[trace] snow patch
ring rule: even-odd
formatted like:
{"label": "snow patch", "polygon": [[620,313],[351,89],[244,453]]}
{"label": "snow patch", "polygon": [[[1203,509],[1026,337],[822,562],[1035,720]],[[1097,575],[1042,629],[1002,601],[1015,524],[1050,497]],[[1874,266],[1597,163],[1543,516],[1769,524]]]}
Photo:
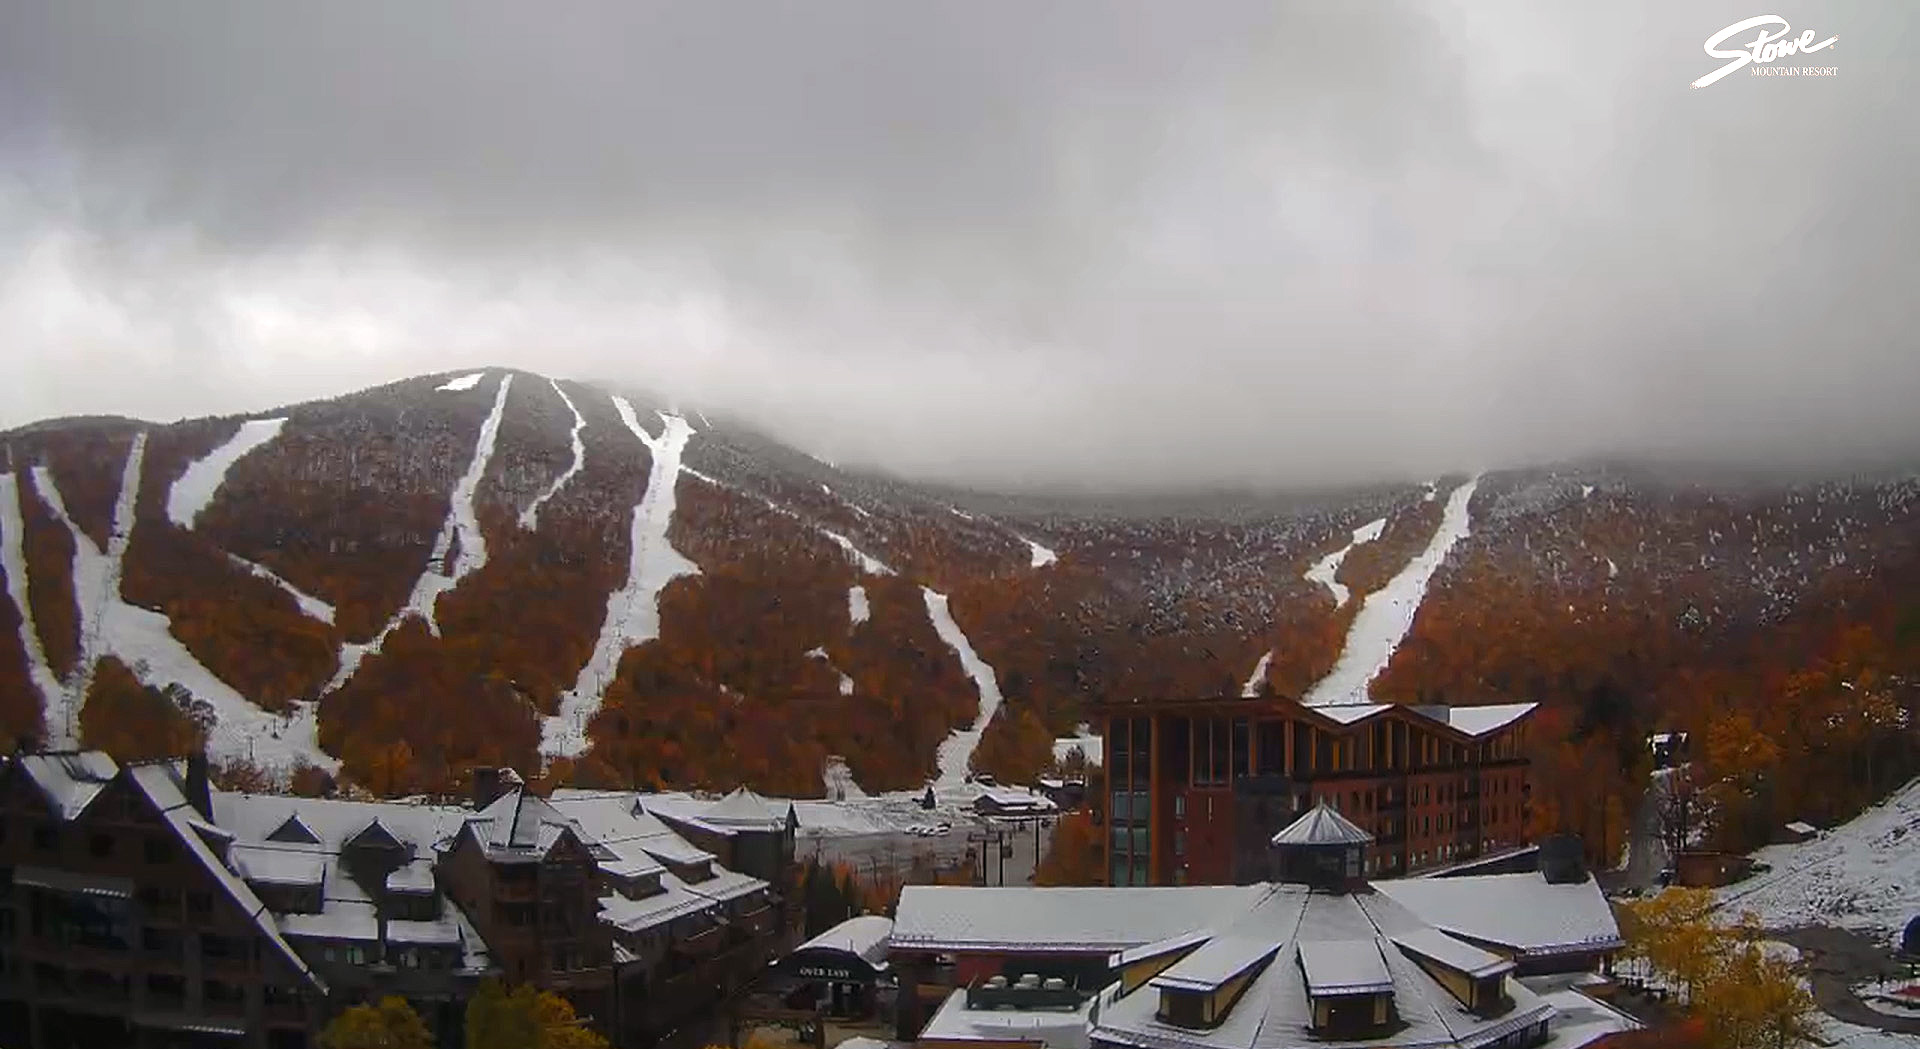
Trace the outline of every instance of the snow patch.
{"label": "snow patch", "polygon": [[1432,577],[1455,544],[1470,533],[1469,505],[1480,479],[1477,475],[1455,489],[1446,502],[1441,522],[1428,546],[1386,584],[1368,596],[1352,624],[1342,652],[1332,671],[1309,690],[1303,701],[1309,705],[1366,701],[1369,683],[1387,667],[1398,645],[1407,634]]}
{"label": "snow patch", "polygon": [[350,680],[368,653],[379,652],[387,637],[410,617],[419,617],[435,637],[440,636],[435,607],[440,596],[454,589],[463,578],[484,565],[487,558],[486,544],[474,509],[475,493],[491,459],[513,375],[504,375],[501,380],[492,409],[483,424],[469,466],[451,493],[448,516],[406,603],[370,642],[343,644],[338,669],[325,690],[332,693]]}
{"label": "snow patch", "polygon": [[1044,568],[1058,561],[1057,554],[1051,549],[1029,538],[1021,537],[1023,541],[1029,548],[1031,555],[1031,568],[1036,569]]}
{"label": "snow patch", "polygon": [[484,378],[485,372],[477,372],[451,379],[435,389],[439,392],[461,392],[473,390]]}
{"label": "snow patch", "polygon": [[265,566],[230,553],[227,553],[229,562],[255,576],[271,583],[293,598],[303,614],[318,621],[330,624],[334,623],[335,609],[330,603],[301,591],[291,583]]}
{"label": "snow patch", "polygon": [[673,548],[668,538],[684,449],[695,431],[682,416],[657,412],[663,426],[659,437],[653,437],[639,424],[631,404],[619,396],[612,400],[624,424],[652,452],[652,464],[643,495],[632,513],[629,574],[623,587],[609,596],[601,632],[590,659],[582,668],[573,688],[562,696],[559,713],[543,720],[541,749],[543,754],[572,757],[587,750],[587,725],[600,707],[624,651],[658,636],[660,626],[658,600],[661,590],[676,578],[700,573],[700,567]]}
{"label": "snow patch", "polygon": [[864,586],[856,585],[849,588],[848,594],[850,626],[856,626],[867,621],[870,617],[870,609],[867,592]]}
{"label": "snow patch", "polygon": [[971,758],[987,725],[1003,701],[993,668],[981,659],[951,615],[947,595],[923,586],[921,590],[930,621],[943,641],[954,650],[967,674],[974,681],[980,700],[977,717],[968,729],[956,729],[939,745],[937,760],[939,784],[950,787],[962,785],[968,773]]}
{"label": "snow patch", "polygon": [[803,653],[808,657],[818,659],[826,663],[828,667],[836,673],[839,679],[839,694],[846,696],[852,695],[855,688],[854,680],[834,665],[829,654],[820,646]]}
{"label": "snow patch", "polygon": [[1242,698],[1248,698],[1258,697],[1266,681],[1267,673],[1274,653],[1270,650],[1262,654],[1255,667],[1243,685]]}
{"label": "snow patch", "polygon": [[1607,558],[1606,561],[1608,572],[1608,576],[1610,579],[1618,577],[1618,569],[1616,564],[1611,558]]}
{"label": "snow patch", "polygon": [[539,509],[547,501],[570,479],[582,469],[584,454],[582,435],[585,424],[584,418],[573,401],[556,381],[550,378],[549,382],[553,390],[563,401],[573,416],[574,421],[570,433],[572,459],[567,469],[548,486],[520,515],[519,522],[523,530],[532,531],[536,529]]}
{"label": "snow patch", "polygon": [[66,690],[48,665],[36,627],[29,598],[29,583],[24,552],[24,519],[20,502],[21,496],[16,475],[11,472],[0,474],[0,566],[6,573],[7,595],[18,611],[20,640],[26,655],[30,680],[41,694],[43,709],[50,710],[69,701]]}
{"label": "snow patch", "polygon": [[1320,583],[1329,589],[1336,601],[1336,607],[1343,607],[1350,596],[1350,589],[1336,579],[1339,568],[1354,547],[1378,540],[1383,533],[1387,520],[1382,517],[1353,530],[1348,544],[1315,562],[1303,575],[1307,580]]}
{"label": "snow patch", "polygon": [[845,535],[820,527],[819,531],[843,550],[852,562],[864,572],[873,575],[894,575],[893,569],[878,559],[861,551]]}
{"label": "snow patch", "polygon": [[287,420],[283,417],[245,421],[232,437],[205,456],[191,463],[170,488],[167,503],[167,516],[176,526],[192,530],[198,517],[211,502],[233,465],[246,455],[277,437]]}
{"label": "snow patch", "polygon": [[1581,493],[1583,498],[1590,497],[1595,490],[1595,486],[1590,484],[1583,484],[1581,487]]}

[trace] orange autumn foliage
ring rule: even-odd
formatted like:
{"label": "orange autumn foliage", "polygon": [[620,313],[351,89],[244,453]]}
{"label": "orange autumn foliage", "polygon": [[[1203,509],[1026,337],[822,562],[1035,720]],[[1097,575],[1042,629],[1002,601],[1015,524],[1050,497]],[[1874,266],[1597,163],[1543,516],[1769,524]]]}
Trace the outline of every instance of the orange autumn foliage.
{"label": "orange autumn foliage", "polygon": [[130,668],[112,656],[100,659],[79,718],[79,740],[88,748],[104,750],[120,762],[134,762],[201,753],[205,744],[205,728],[182,710],[175,697],[141,683]]}

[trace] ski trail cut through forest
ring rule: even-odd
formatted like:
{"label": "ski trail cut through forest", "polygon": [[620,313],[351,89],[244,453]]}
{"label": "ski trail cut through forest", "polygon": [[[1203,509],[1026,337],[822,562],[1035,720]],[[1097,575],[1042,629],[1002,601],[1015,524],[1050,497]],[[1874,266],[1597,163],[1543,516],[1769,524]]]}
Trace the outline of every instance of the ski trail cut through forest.
{"label": "ski trail cut through forest", "polygon": [[286,421],[282,418],[246,420],[228,440],[205,456],[192,462],[170,488],[167,503],[167,515],[176,526],[191,530],[224,483],[232,467],[243,457],[266,444],[279,435]]}
{"label": "ski trail cut through forest", "polygon": [[1021,537],[1023,542],[1028,546],[1031,555],[1030,568],[1038,570],[1057,562],[1058,557],[1055,551],[1029,538]]}
{"label": "ski trail cut through forest", "polygon": [[553,391],[563,400],[574,419],[570,433],[572,460],[567,469],[539,494],[520,516],[520,525],[524,530],[533,531],[537,529],[538,514],[542,505],[553,497],[565,483],[581,470],[584,456],[583,432],[586,423],[578,408],[555,379],[548,378]]}
{"label": "ski trail cut through forest", "polygon": [[70,533],[75,549],[73,569],[77,610],[82,627],[81,661],[74,684],[57,709],[50,706],[46,715],[48,735],[66,745],[77,745],[81,711],[99,659],[113,655],[149,687],[161,689],[177,685],[205,706],[195,713],[206,727],[208,756],[221,761],[247,759],[273,770],[304,762],[331,771],[340,765],[320,749],[317,739],[317,709],[314,703],[295,703],[291,715],[277,715],[257,707],[210,671],[170,632],[171,622],[165,614],[128,604],[120,597],[120,578],[132,530],[147,434],[136,434],[124,470],[107,547],[103,551],[72,521],[50,473],[36,467],[35,480],[54,515]]}
{"label": "ski trail cut through forest", "polygon": [[491,459],[513,376],[503,374],[491,411],[483,423],[469,465],[451,493],[447,518],[407,601],[369,642],[343,644],[336,673],[324,691],[334,692],[350,681],[367,654],[380,652],[386,639],[409,618],[419,617],[435,637],[440,636],[435,609],[440,596],[454,589],[464,577],[485,565],[488,553],[474,507],[476,491]]}
{"label": "ski trail cut through forest", "polygon": [[645,432],[625,398],[612,398],[624,424],[651,452],[652,463],[646,487],[632,514],[629,575],[623,587],[609,596],[599,640],[572,689],[562,696],[558,714],[543,719],[541,753],[572,758],[587,750],[587,725],[599,708],[618,668],[620,657],[629,648],[659,635],[659,593],[675,578],[699,573],[699,567],[672,547],[667,536],[676,503],[676,490],[684,448],[695,431],[683,417],[658,411],[664,428],[657,439]]}
{"label": "ski trail cut through forest", "polygon": [[1356,546],[1375,541],[1383,534],[1387,519],[1382,517],[1354,530],[1348,544],[1315,562],[1304,574],[1305,579],[1324,585],[1332,594],[1336,602],[1336,608],[1343,607],[1350,598],[1350,589],[1336,579],[1338,570],[1348,555]]}
{"label": "ski trail cut through forest", "polygon": [[24,518],[19,500],[23,497],[15,473],[0,474],[0,568],[4,569],[7,580],[7,593],[18,614],[20,640],[27,659],[30,680],[41,695],[42,708],[50,714],[56,706],[65,702],[66,690],[48,664],[33,615],[29,599],[30,587],[24,553]]}
{"label": "ski trail cut through forest", "polygon": [[1399,644],[1409,631],[1433,575],[1455,544],[1470,533],[1470,502],[1480,479],[1477,475],[1457,487],[1447,499],[1441,522],[1427,547],[1378,590],[1368,595],[1350,628],[1345,645],[1332,671],[1309,690],[1303,701],[1309,706],[1368,701],[1368,686],[1386,668]]}
{"label": "ski trail cut through forest", "polygon": [[330,603],[302,591],[285,579],[265,566],[230,553],[226,553],[228,560],[237,567],[276,586],[294,600],[302,613],[310,618],[329,624],[334,623],[335,609]]}
{"label": "ski trail cut through forest", "polygon": [[937,784],[943,787],[957,787],[962,785],[969,770],[971,757],[978,746],[984,731],[1003,700],[993,668],[978,656],[964,633],[951,616],[947,595],[923,586],[922,591],[930,621],[941,638],[957,655],[965,671],[975,684],[979,699],[978,712],[970,727],[953,731],[939,746],[937,757]]}

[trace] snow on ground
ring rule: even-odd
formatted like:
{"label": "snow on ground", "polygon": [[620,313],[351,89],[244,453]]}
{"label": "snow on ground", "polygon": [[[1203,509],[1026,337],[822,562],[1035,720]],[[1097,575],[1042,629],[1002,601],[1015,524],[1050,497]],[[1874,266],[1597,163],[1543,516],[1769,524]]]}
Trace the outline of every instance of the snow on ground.
{"label": "snow on ground", "polygon": [[192,462],[169,489],[166,511],[170,520],[180,528],[193,529],[198,517],[211,502],[233,465],[250,452],[264,445],[279,434],[287,420],[283,417],[245,421],[231,438],[205,456]]}
{"label": "snow on ground", "polygon": [[1332,594],[1336,602],[1336,607],[1343,607],[1350,597],[1350,589],[1336,579],[1339,568],[1354,547],[1377,540],[1383,533],[1386,522],[1384,516],[1354,530],[1348,544],[1318,560],[1305,571],[1304,576],[1307,580],[1324,585]]}
{"label": "snow on ground", "polygon": [[[245,757],[267,768],[285,769],[301,761],[331,770],[340,764],[319,749],[315,704],[296,703],[293,715],[284,717],[259,709],[207,669],[170,632],[170,621],[166,615],[124,603],[118,592],[122,566],[133,523],[146,438],[144,431],[136,435],[127,459],[107,547],[103,551],[71,518],[49,472],[36,467],[35,479],[54,514],[71,535],[75,548],[73,572],[82,635],[80,684],[73,693],[83,698],[98,659],[111,654],[129,667],[144,684],[157,688],[179,685],[210,706],[214,720],[208,731],[208,753],[218,761]],[[77,744],[80,707],[65,699],[47,708],[47,733],[61,744]]]}
{"label": "snow on ground", "polygon": [[1030,550],[1031,556],[1030,566],[1034,569],[1041,569],[1058,561],[1057,553],[1051,549],[1040,544],[1029,538],[1021,537]]}
{"label": "snow on ground", "polygon": [[1843,825],[1804,843],[1768,846],[1753,854],[1773,869],[1719,891],[1720,904],[1733,914],[1751,910],[1768,929],[1817,923],[1870,932],[1890,942],[1896,940],[1906,922],[1920,912],[1920,779],[1916,779],[1881,803]]}
{"label": "snow on ground", "polygon": [[1639,1029],[1642,1025],[1630,1016],[1578,991],[1579,981],[1589,974],[1579,973],[1523,978],[1519,981],[1553,1007],[1556,1013],[1549,1025],[1550,1036],[1545,1045],[1550,1049],[1576,1049],[1613,1034]]}
{"label": "snow on ground", "polygon": [[858,549],[846,536],[825,528],[817,529],[842,549],[853,563],[865,573],[875,575],[894,575],[893,569],[878,559]]}
{"label": "snow on ground", "polygon": [[938,747],[938,783],[949,788],[964,784],[972,754],[979,744],[983,732],[1002,700],[994,670],[977,655],[966,636],[951,615],[947,596],[923,586],[922,591],[929,618],[937,633],[955,652],[968,676],[974,681],[980,700],[977,716],[969,728],[955,730]]}
{"label": "snow on ground", "polygon": [[1583,498],[1590,497],[1596,487],[1588,483],[1581,486]]}
{"label": "snow on ground", "polygon": [[854,585],[849,588],[848,593],[850,625],[856,626],[867,621],[870,617],[870,608],[865,587],[860,585]]}
{"label": "snow on ground", "polygon": [[623,587],[609,596],[602,628],[591,657],[581,670],[573,688],[562,695],[559,714],[543,719],[541,751],[549,755],[576,756],[587,749],[586,725],[599,708],[624,651],[659,636],[659,592],[675,578],[699,573],[700,567],[673,548],[667,536],[674,510],[683,451],[694,430],[682,416],[658,412],[663,428],[658,438],[649,435],[635,417],[633,408],[624,398],[614,397],[613,402],[624,423],[653,454],[647,485],[632,515],[629,574]]}
{"label": "snow on ground", "polygon": [[568,468],[551,483],[520,515],[519,522],[522,528],[529,531],[536,530],[539,509],[547,501],[570,479],[583,468],[584,448],[582,437],[585,424],[584,418],[573,401],[554,379],[549,378],[549,383],[573,415],[574,421],[570,431],[572,458]]}
{"label": "snow on ground", "polygon": [[1457,487],[1446,501],[1441,522],[1428,546],[1379,590],[1367,596],[1350,629],[1345,645],[1333,670],[1309,690],[1303,702],[1311,705],[1365,701],[1369,682],[1386,667],[1398,645],[1407,634],[1433,574],[1456,543],[1470,533],[1469,503],[1479,482],[1478,475]]}
{"label": "snow on ground", "polygon": [[437,391],[446,392],[461,392],[473,390],[484,378],[485,371],[470,374],[452,379],[436,388]]}
{"label": "snow on ground", "polygon": [[1437,481],[1429,481],[1426,486],[1423,498],[1424,502],[1433,502],[1437,497]]}
{"label": "snow on ground", "polygon": [[266,567],[228,552],[227,557],[231,563],[255,576],[273,584],[294,599],[303,614],[316,620],[330,624],[334,622],[335,610],[330,603],[301,591],[291,583]]}
{"label": "snow on ground", "polygon": [[1054,742],[1054,758],[1057,763],[1064,763],[1072,750],[1078,748],[1090,765],[1102,765],[1104,757],[1104,742],[1102,737],[1092,734],[1088,725],[1082,724],[1077,727],[1076,736],[1056,738]]}
{"label": "snow on ground", "polygon": [[419,617],[434,636],[439,635],[435,606],[439,597],[455,588],[464,577],[483,566],[487,558],[486,544],[474,509],[475,495],[493,452],[513,375],[503,375],[491,411],[482,426],[467,470],[456,484],[451,495],[448,515],[431,551],[429,558],[407,601],[369,642],[343,644],[336,673],[325,690],[332,693],[350,680],[367,654],[380,651],[386,638],[409,618]]}
{"label": "snow on ground", "polygon": [[1242,697],[1250,698],[1259,696],[1262,688],[1265,683],[1269,667],[1274,653],[1270,650],[1262,654],[1243,686]]}
{"label": "snow on ground", "polygon": [[839,679],[839,694],[844,696],[853,694],[855,686],[854,680],[843,672],[833,663],[829,654],[823,648],[817,647],[804,653],[807,657],[818,659],[826,663],[828,667],[836,673]]}
{"label": "snow on ground", "polygon": [[822,773],[827,797],[830,801],[866,800],[871,797],[856,782],[844,757],[832,754],[827,760]]}
{"label": "snow on ground", "polygon": [[24,523],[20,502],[21,496],[16,475],[11,472],[0,474],[0,565],[5,571],[8,596],[18,611],[20,640],[27,658],[29,676],[42,698],[43,707],[48,713],[48,723],[53,723],[53,711],[69,702],[67,690],[52,671],[46,659],[33,617],[29,596],[29,582],[24,554]]}
{"label": "snow on ground", "polygon": [[1887,1032],[1842,1022],[1821,1014],[1819,1020],[1821,1035],[1821,1044],[1830,1049],[1916,1049],[1920,1044],[1920,1038],[1910,1034]]}
{"label": "snow on ground", "polygon": [[1606,558],[1609,579],[1616,578],[1618,574],[1618,569],[1616,563],[1610,558]]}

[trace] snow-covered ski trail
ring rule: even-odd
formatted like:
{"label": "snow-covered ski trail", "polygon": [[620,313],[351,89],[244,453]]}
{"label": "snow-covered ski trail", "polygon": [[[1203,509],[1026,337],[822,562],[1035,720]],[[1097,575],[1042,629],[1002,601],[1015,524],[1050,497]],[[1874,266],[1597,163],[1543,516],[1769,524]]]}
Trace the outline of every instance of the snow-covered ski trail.
{"label": "snow-covered ski trail", "polygon": [[573,416],[574,421],[570,433],[572,460],[567,469],[539,494],[520,516],[519,523],[524,530],[536,531],[539,510],[565,483],[581,470],[584,457],[584,446],[582,437],[585,421],[578,408],[556,380],[549,378],[549,382],[556,394],[560,396]]}
{"label": "snow-covered ski trail", "polygon": [[822,647],[817,647],[804,653],[807,657],[821,660],[837,674],[839,685],[839,695],[852,695],[855,689],[855,683],[853,679],[838,668],[832,661],[830,654]]}
{"label": "snow-covered ski trail", "polygon": [[857,584],[849,587],[848,594],[850,629],[869,620],[871,614],[868,595],[864,586]]}
{"label": "snow-covered ski trail", "polygon": [[1386,521],[1384,516],[1354,530],[1348,544],[1318,560],[1305,571],[1304,576],[1307,580],[1326,586],[1335,599],[1337,608],[1343,607],[1350,597],[1350,589],[1336,579],[1337,572],[1346,557],[1356,546],[1375,541],[1383,534]]}
{"label": "snow-covered ski trail", "polygon": [[964,783],[973,753],[979,745],[983,732],[1003,700],[994,669],[978,656],[967,637],[952,617],[947,596],[923,585],[921,589],[930,621],[939,636],[957,655],[965,671],[975,684],[979,699],[978,714],[968,729],[955,729],[938,747],[936,784],[945,787],[958,787]]}
{"label": "snow-covered ski trail", "polygon": [[436,388],[436,392],[463,392],[473,390],[483,379],[486,372],[480,371],[448,380],[447,382]]}
{"label": "snow-covered ski trail", "polygon": [[1270,650],[1262,654],[1256,665],[1243,685],[1242,698],[1248,698],[1258,697],[1266,681],[1268,670],[1274,653]]}
{"label": "snow-covered ski trail", "polygon": [[1029,538],[1022,536],[1022,541],[1028,546],[1030,553],[1030,567],[1037,570],[1058,562],[1058,557],[1055,551]]}
{"label": "snow-covered ski trail", "polygon": [[1446,502],[1439,527],[1427,547],[1378,590],[1368,595],[1351,626],[1343,649],[1332,671],[1308,691],[1302,702],[1312,705],[1367,701],[1369,683],[1387,667],[1397,647],[1408,632],[1434,573],[1457,542],[1470,534],[1469,504],[1480,480],[1477,475],[1454,489]]}
{"label": "snow-covered ski trail", "polygon": [[673,548],[667,536],[675,507],[683,451],[694,430],[682,416],[660,412],[663,429],[657,438],[646,433],[625,398],[612,398],[623,422],[651,452],[652,464],[644,493],[632,513],[630,567],[624,587],[609,596],[605,617],[594,651],[580,672],[573,688],[562,695],[558,714],[543,719],[541,752],[551,756],[575,757],[587,750],[587,724],[599,709],[625,650],[659,636],[658,598],[662,589],[678,576],[697,574],[700,568]]}
{"label": "snow-covered ski trail", "polygon": [[294,600],[303,614],[318,621],[330,624],[334,622],[335,610],[332,604],[303,591],[265,566],[230,553],[226,553],[228,560],[237,567],[276,586]]}
{"label": "snow-covered ski trail", "polygon": [[38,633],[29,599],[30,590],[24,551],[24,518],[19,501],[21,497],[16,474],[9,472],[0,475],[0,567],[5,569],[8,595],[19,616],[19,636],[27,661],[30,680],[41,695],[42,706],[49,714],[67,699],[66,688],[49,667]]}
{"label": "snow-covered ski trail", "polygon": [[176,526],[190,530],[195,527],[198,517],[212,501],[232,468],[240,459],[274,439],[281,431],[287,419],[282,417],[244,421],[232,437],[203,457],[192,462],[168,490],[167,515]]}
{"label": "snow-covered ski trail", "polygon": [[129,451],[106,549],[100,549],[72,519],[49,471],[36,466],[33,479],[50,509],[70,534],[75,548],[73,570],[82,640],[78,680],[58,709],[50,705],[46,718],[48,735],[67,745],[77,745],[80,712],[98,660],[109,655],[121,660],[148,687],[180,686],[211,707],[213,719],[207,730],[207,751],[216,760],[248,759],[269,768],[287,768],[300,761],[333,771],[340,763],[320,749],[317,738],[317,711],[313,703],[296,703],[291,714],[283,717],[260,709],[211,672],[170,631],[170,619],[164,614],[128,604],[120,597],[120,579],[133,526],[146,441],[146,432],[137,434]]}
{"label": "snow-covered ski trail", "polygon": [[407,601],[369,642],[343,644],[337,670],[325,691],[332,692],[348,683],[368,654],[379,652],[388,636],[409,618],[419,617],[434,636],[439,636],[436,609],[438,599],[487,562],[487,548],[474,507],[477,488],[490,463],[513,376],[503,374],[491,411],[483,423],[467,469],[451,492],[448,515]]}

